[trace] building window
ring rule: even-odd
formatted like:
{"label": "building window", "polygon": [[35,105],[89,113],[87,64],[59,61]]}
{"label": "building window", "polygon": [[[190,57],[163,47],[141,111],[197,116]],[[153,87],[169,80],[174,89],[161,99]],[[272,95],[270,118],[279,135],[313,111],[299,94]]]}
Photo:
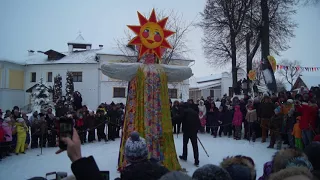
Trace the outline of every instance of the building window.
{"label": "building window", "polygon": [[36,72],[32,72],[31,75],[31,82],[36,82]]}
{"label": "building window", "polygon": [[169,98],[178,98],[178,94],[177,89],[168,89],[168,92]]}
{"label": "building window", "polygon": [[215,96],[215,94],[213,89],[211,89],[210,92],[210,97],[214,98]]}
{"label": "building window", "polygon": [[73,78],[73,82],[82,82],[82,72],[72,72]]}
{"label": "building window", "polygon": [[48,72],[47,75],[47,82],[52,82],[52,72]]}
{"label": "building window", "polygon": [[119,87],[114,87],[113,90],[113,97],[116,98],[125,98],[125,89],[127,88]]}

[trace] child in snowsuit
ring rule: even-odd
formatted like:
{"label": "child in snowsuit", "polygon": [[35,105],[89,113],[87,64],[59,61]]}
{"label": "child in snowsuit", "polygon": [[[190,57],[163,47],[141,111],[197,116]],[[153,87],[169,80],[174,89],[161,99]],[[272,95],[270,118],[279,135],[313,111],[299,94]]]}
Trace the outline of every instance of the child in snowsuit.
{"label": "child in snowsuit", "polygon": [[296,122],[293,129],[292,134],[295,138],[295,147],[301,150],[303,150],[302,136],[302,132],[300,128],[300,124],[301,116],[299,116],[296,118]]}
{"label": "child in snowsuit", "polygon": [[16,123],[15,123],[17,135],[17,143],[15,151],[15,152],[17,156],[20,152],[21,153],[25,154],[25,149],[26,135],[27,129],[28,129],[23,118],[18,118]]}
{"label": "child in snowsuit", "polygon": [[269,145],[268,148],[274,148],[274,146],[277,142],[277,149],[279,150],[281,149],[282,141],[281,137],[280,130],[282,126],[283,118],[283,114],[281,112],[281,108],[279,105],[274,111],[275,115],[271,118],[270,124],[270,128],[271,140]]}
{"label": "child in snowsuit", "polygon": [[8,156],[10,155],[10,153],[12,142],[12,122],[10,117],[6,117],[3,122],[2,125],[2,127],[4,131],[4,136],[6,141],[4,145],[5,147],[5,155]]}
{"label": "child in snowsuit", "polygon": [[241,139],[241,133],[242,121],[243,117],[242,116],[242,112],[240,111],[240,107],[241,106],[237,105],[234,107],[235,111],[234,109],[234,114],[232,123],[235,128],[234,137],[234,139],[239,140]]}

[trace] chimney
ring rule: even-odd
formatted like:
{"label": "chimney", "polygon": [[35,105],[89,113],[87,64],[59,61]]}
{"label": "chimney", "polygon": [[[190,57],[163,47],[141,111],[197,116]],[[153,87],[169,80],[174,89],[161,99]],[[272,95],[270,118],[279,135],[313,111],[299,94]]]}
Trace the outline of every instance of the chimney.
{"label": "chimney", "polygon": [[74,45],[70,44],[68,46],[68,51],[69,53],[73,52],[73,46]]}
{"label": "chimney", "polygon": [[33,55],[35,51],[33,50],[28,50],[28,55],[31,56]]}
{"label": "chimney", "polygon": [[103,45],[99,45],[99,48],[102,49],[103,49]]}

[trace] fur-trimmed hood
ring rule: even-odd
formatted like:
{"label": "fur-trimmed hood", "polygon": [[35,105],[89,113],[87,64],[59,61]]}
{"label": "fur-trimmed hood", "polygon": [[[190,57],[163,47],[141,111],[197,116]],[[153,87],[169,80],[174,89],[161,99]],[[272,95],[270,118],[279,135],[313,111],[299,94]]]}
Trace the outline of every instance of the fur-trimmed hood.
{"label": "fur-trimmed hood", "polygon": [[[244,171],[248,170],[250,174],[250,178],[248,177],[246,177],[246,179],[255,180],[256,178],[256,171],[255,166],[253,161],[250,157],[240,156],[237,156],[233,157],[228,157],[224,159],[223,160],[220,164],[221,167],[227,170],[233,179],[240,176],[240,172],[242,175],[246,174]],[[242,169],[238,168],[240,167],[245,167]],[[235,169],[240,170],[238,171],[234,171]],[[231,168],[234,166],[236,168]]]}
{"label": "fur-trimmed hood", "polygon": [[293,158],[302,157],[308,159],[306,155],[304,153],[294,149],[283,149],[274,154],[273,160],[273,163],[272,168],[273,166],[272,172],[274,173],[286,168],[289,161],[293,159]]}
{"label": "fur-trimmed hood", "polygon": [[312,180],[313,176],[310,171],[306,168],[302,167],[291,167],[289,168],[283,169],[278,172],[274,173],[270,175],[269,180],[282,180],[291,177],[291,178],[296,177],[294,178],[300,179],[299,176],[304,176]]}

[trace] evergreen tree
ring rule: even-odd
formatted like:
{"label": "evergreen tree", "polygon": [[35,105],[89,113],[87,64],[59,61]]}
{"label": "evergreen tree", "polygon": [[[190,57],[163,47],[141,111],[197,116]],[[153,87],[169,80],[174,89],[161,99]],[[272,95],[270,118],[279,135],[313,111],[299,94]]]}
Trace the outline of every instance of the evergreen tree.
{"label": "evergreen tree", "polygon": [[72,106],[73,98],[74,88],[73,77],[72,72],[69,72],[68,70],[66,77],[66,101],[69,109],[70,106]]}
{"label": "evergreen tree", "polygon": [[54,91],[53,102],[57,103],[57,100],[62,97],[62,78],[60,74],[59,73],[56,77],[55,75],[54,82]]}
{"label": "evergreen tree", "polygon": [[52,108],[52,102],[50,99],[50,95],[48,89],[43,82],[43,78],[41,77],[39,82],[36,86],[35,89],[36,89],[34,93],[32,93],[32,107],[33,111],[38,111],[38,113],[41,109],[46,110],[49,108]]}

